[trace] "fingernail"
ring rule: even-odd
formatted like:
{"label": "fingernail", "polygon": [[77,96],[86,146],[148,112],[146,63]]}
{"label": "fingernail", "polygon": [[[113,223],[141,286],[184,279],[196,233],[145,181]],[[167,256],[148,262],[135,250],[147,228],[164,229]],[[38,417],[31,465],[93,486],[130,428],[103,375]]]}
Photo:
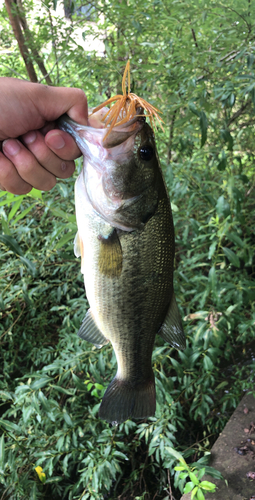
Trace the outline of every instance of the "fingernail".
{"label": "fingernail", "polygon": [[63,138],[59,133],[55,133],[50,135],[48,139],[47,137],[47,142],[53,149],[57,149],[57,150],[62,148],[65,146],[65,142]]}
{"label": "fingernail", "polygon": [[67,166],[65,162],[62,162],[61,165],[61,170],[64,171],[67,169]]}
{"label": "fingernail", "polygon": [[31,131],[29,132],[24,135],[23,135],[22,139],[24,140],[25,144],[32,144],[35,140],[37,136],[36,132],[35,131]]}
{"label": "fingernail", "polygon": [[4,153],[7,153],[7,155],[14,156],[20,152],[21,148],[19,142],[14,139],[8,139],[4,141],[3,142],[2,146]]}

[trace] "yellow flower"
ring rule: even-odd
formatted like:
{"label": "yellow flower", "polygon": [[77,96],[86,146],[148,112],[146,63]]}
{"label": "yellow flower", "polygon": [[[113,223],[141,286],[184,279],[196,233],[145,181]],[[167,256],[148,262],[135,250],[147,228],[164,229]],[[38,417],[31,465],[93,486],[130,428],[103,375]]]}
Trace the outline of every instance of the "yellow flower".
{"label": "yellow flower", "polygon": [[38,466],[35,468],[35,472],[36,471],[40,481],[43,483],[45,483],[46,479],[46,475],[43,471],[42,467]]}

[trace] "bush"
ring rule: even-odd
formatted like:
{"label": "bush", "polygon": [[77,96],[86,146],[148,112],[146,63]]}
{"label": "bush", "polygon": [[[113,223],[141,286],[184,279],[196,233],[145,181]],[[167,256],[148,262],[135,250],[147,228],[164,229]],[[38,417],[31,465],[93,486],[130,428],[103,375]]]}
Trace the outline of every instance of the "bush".
{"label": "bush", "polygon": [[10,499],[43,498],[66,499],[147,498],[156,494],[161,498],[168,498],[169,480],[168,469],[175,477],[174,488],[184,489],[186,479],[179,479],[180,471],[175,472],[176,459],[170,451],[177,447],[188,462],[200,457],[203,468],[211,445],[238,403],[244,389],[253,389],[254,365],[238,353],[253,345],[254,304],[254,239],[249,192],[251,188],[249,160],[241,173],[238,160],[234,160],[230,171],[219,171],[211,165],[205,166],[199,155],[188,165],[176,164],[174,180],[169,169],[165,168],[166,179],[171,191],[176,230],[176,258],[175,285],[177,298],[186,321],[187,348],[179,353],[157,337],[153,357],[157,394],[156,417],[137,422],[128,421],[115,428],[98,419],[98,408],[105,390],[116,369],[115,357],[110,345],[99,350],[77,337],[76,333],[88,307],[78,262],[73,255],[73,239],[76,229],[73,211],[73,180],[58,184],[51,193],[42,195],[35,190],[28,196],[1,195],[2,232],[1,241],[1,345],[2,363],[0,383],[1,405],[1,461],[0,491]]}

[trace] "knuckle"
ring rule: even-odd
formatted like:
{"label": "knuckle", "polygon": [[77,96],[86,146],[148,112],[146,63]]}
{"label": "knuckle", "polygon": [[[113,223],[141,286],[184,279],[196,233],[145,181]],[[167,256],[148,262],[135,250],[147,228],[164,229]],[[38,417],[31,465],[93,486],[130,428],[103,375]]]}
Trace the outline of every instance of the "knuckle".
{"label": "knuckle", "polygon": [[85,93],[82,89],[78,88],[76,88],[74,89],[77,95],[78,100],[80,101],[84,101],[85,104],[87,102],[87,98]]}

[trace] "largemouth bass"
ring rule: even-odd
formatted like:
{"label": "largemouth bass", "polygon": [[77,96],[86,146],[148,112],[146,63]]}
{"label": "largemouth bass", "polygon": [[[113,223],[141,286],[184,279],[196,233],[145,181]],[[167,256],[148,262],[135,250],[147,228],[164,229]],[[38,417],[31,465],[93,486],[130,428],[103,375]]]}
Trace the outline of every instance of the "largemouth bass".
{"label": "largemouth bass", "polygon": [[156,406],[155,383],[151,360],[156,333],[176,348],[185,348],[185,340],[173,287],[174,245],[174,230],[170,202],[159,163],[153,132],[150,126],[146,123],[142,108],[138,108],[134,117],[126,123],[112,129],[108,136],[101,122],[102,110],[91,117],[91,126],[79,125],[66,116],[60,118],[59,127],[72,135],[84,156],[84,167],[75,184],[75,200],[78,231],[75,243],[75,254],[81,257],[81,270],[84,275],[86,293],[90,307],[77,335],[100,348],[110,341],[115,352],[118,365],[117,373],[107,389],[101,403],[99,416],[109,422],[121,423],[130,418],[142,418],[154,415]]}

